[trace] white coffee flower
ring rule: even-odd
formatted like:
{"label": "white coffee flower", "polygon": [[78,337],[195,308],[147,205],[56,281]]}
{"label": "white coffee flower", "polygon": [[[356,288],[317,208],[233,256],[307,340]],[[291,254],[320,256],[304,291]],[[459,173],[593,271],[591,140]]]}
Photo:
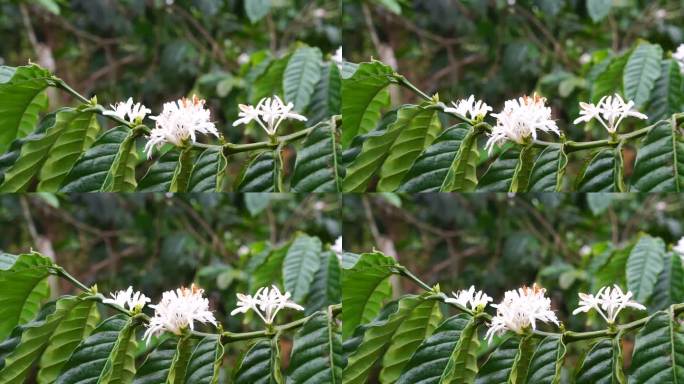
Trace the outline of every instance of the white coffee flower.
{"label": "white coffee flower", "polygon": [[598,104],[580,102],[580,116],[573,122],[576,124],[583,122],[587,123],[593,119],[598,120],[609,133],[615,133],[623,120],[628,117],[633,117],[641,119],[648,119],[648,116],[632,109],[635,105],[633,101],[625,102],[619,94],[612,96],[605,96],[601,98]]}
{"label": "white coffee flower", "polygon": [[342,236],[339,236],[336,240],[334,244],[331,246],[331,250],[337,254],[339,255],[343,253],[343,240]]}
{"label": "white coffee flower", "polygon": [[149,306],[155,309],[154,317],[151,318],[147,327],[144,337],[149,342],[152,336],[167,332],[179,335],[186,329],[194,330],[194,322],[217,324],[213,314],[209,309],[209,300],[203,297],[204,290],[194,285],[189,288],[182,287],[173,291],[168,291],[163,293],[161,301],[158,304]]}
{"label": "white coffee flower", "polygon": [[341,45],[335,52],[335,53],[332,57],[332,61],[336,63],[338,65],[342,65],[344,60],[343,57],[343,50]]}
{"label": "white coffee flower", "polygon": [[673,247],[673,251],[674,251],[679,254],[682,260],[682,263],[684,263],[684,237],[681,237],[676,246]]}
{"label": "white coffee flower", "polygon": [[299,114],[292,112],[294,106],[292,103],[284,104],[278,96],[274,95],[273,97],[263,98],[258,102],[256,106],[240,104],[239,107],[240,111],[238,115],[239,119],[234,122],[232,126],[237,126],[242,124],[246,125],[253,121],[257,122],[267,133],[270,136],[275,135],[280,124],[287,119],[293,119],[306,122],[307,118]]}
{"label": "white coffee flower", "polygon": [[502,145],[509,140],[521,144],[530,139],[537,140],[537,131],[550,132],[560,136],[560,132],[555,122],[551,117],[551,109],[545,105],[545,99],[535,93],[532,97],[525,96],[518,99],[506,101],[504,108],[500,113],[491,115],[497,118],[497,125],[493,128],[485,147],[491,153],[495,145]]}
{"label": "white coffee flower", "polygon": [[492,111],[492,107],[488,106],[483,100],[475,100],[474,95],[472,95],[467,99],[462,99],[457,102],[452,102],[453,107],[444,108],[444,113],[456,113],[472,120],[480,120],[485,118],[488,113]]}
{"label": "white coffee flower", "polygon": [[129,311],[140,310],[148,303],[151,301],[151,300],[139,291],[134,292],[132,286],[128,286],[127,290],[120,290],[114,293],[110,293],[111,299],[104,298],[102,302],[106,304],[115,304],[123,308],[127,308]]}
{"label": "white coffee flower", "polygon": [[237,308],[232,311],[231,315],[242,313],[252,310],[267,324],[272,324],[278,312],[282,309],[289,308],[301,311],[305,309],[289,299],[291,295],[288,291],[283,294],[274,284],[271,289],[264,287],[258,289],[254,296],[240,293],[236,295],[238,299]]}
{"label": "white coffee flower", "polygon": [[551,304],[550,299],[545,297],[545,289],[534,284],[532,288],[526,287],[519,288],[518,290],[507,291],[501,303],[492,305],[497,311],[486,334],[490,342],[495,335],[504,333],[507,331],[512,331],[518,334],[522,334],[531,329],[536,331],[536,322],[539,321],[548,323],[549,322],[559,325],[559,322],[555,314],[551,309]]}
{"label": "white coffee flower", "polygon": [[678,63],[680,67],[681,72],[684,74],[684,44],[681,44],[675,52],[674,52],[672,56]]}
{"label": "white coffee flower", "polygon": [[631,300],[633,294],[629,290],[625,294],[618,285],[614,285],[614,288],[606,287],[602,287],[595,296],[591,294],[579,293],[580,300],[578,308],[573,311],[573,315],[583,312],[588,312],[593,309],[597,311],[604,319],[607,323],[611,324],[615,323],[618,315],[621,310],[629,307],[645,311],[646,307],[635,301]]}
{"label": "white coffee flower", "polygon": [[137,121],[141,121],[152,111],[140,103],[133,103],[133,99],[129,98],[126,102],[119,102],[114,105],[109,105],[113,110],[105,110],[102,114],[109,116],[114,116],[118,117],[123,120],[126,120],[132,123]]}
{"label": "white coffee flower", "polygon": [[445,302],[450,303],[455,303],[460,305],[465,308],[469,309],[473,311],[480,311],[484,310],[488,303],[493,301],[492,298],[482,291],[475,291],[475,287],[471,286],[468,290],[461,290],[456,293],[451,293],[456,298],[449,298],[445,299]]}
{"label": "white coffee flower", "polygon": [[177,101],[165,103],[161,115],[149,117],[156,121],[155,128],[151,130],[145,149],[149,158],[155,146],[159,148],[166,143],[170,143],[174,145],[179,146],[188,141],[195,142],[197,133],[212,134],[218,138],[219,134],[214,124],[210,119],[210,111],[204,107],[205,101],[194,96],[192,99],[183,98]]}

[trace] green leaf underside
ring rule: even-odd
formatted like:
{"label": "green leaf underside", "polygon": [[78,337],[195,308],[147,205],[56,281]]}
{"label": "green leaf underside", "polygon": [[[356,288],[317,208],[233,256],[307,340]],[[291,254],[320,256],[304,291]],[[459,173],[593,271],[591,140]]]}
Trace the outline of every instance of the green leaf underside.
{"label": "green leaf underside", "polygon": [[245,168],[239,178],[239,182],[236,188],[239,192],[274,192],[278,191],[279,180],[281,176],[279,155],[276,154],[276,151],[264,151],[253,156],[251,160]]}
{"label": "green leaf underside", "polygon": [[[35,176],[47,182],[46,189],[51,190],[56,189],[78,158],[78,154],[64,155],[71,150],[68,142],[73,141],[72,136],[85,134],[90,137],[94,137],[95,133],[92,123],[94,119],[94,112],[86,110],[87,106],[82,106],[78,108],[64,108],[57,113],[54,125],[48,128],[45,134],[34,141],[27,142],[22,146],[20,156],[11,168],[6,173],[4,182],[0,187],[0,192],[21,192],[26,190]],[[91,139],[84,140],[83,137],[76,137],[75,144],[81,143],[82,150],[88,149]],[[55,179],[49,174],[43,172],[59,172],[59,176]],[[59,163],[60,158],[65,158],[64,164]],[[46,171],[42,170],[43,166],[47,167]]]}
{"label": "green leaf underside", "polygon": [[320,253],[320,266],[316,274],[312,283],[308,298],[305,313],[309,315],[330,305],[340,303],[341,299],[341,280],[340,282],[341,270],[339,261],[336,254],[330,251]]}
{"label": "green leaf underside", "polygon": [[530,362],[526,383],[531,384],[556,384],[560,383],[561,377],[561,370],[566,352],[566,348],[561,338],[554,336],[549,336],[542,340],[538,346]]}
{"label": "green leaf underside", "polygon": [[630,384],[683,383],[684,379],[684,331],[681,324],[673,316],[672,311],[656,313],[646,324],[636,336],[635,348],[631,365]]}
{"label": "green leaf underside", "polygon": [[596,23],[604,19],[609,14],[613,4],[613,0],[587,0],[587,11],[592,20]]}
{"label": "green leaf underside", "polygon": [[49,296],[49,287],[47,279],[50,274],[49,268],[53,265],[50,260],[37,254],[23,254],[16,257],[6,269],[0,269],[0,285],[2,289],[2,295],[0,295],[0,341],[8,336],[15,326],[27,323],[38,313],[41,302]]}
{"label": "green leaf underside", "polygon": [[615,384],[624,383],[624,374],[622,371],[622,353],[619,339],[604,339],[594,344],[585,356],[579,369],[576,375],[576,384]]}
{"label": "green leaf underside", "polygon": [[664,267],[665,245],[662,239],[653,237],[646,235],[642,235],[632,250],[628,258],[626,267],[627,285],[628,289],[634,293],[634,300],[641,303],[645,303],[653,294],[658,277]]}
{"label": "green leaf underside", "polygon": [[425,112],[417,113],[413,119],[404,127],[400,131],[396,139],[392,144],[389,150],[389,154],[383,163],[379,173],[380,178],[377,187],[377,191],[393,191],[397,189],[405,175],[411,168],[424,149],[431,144],[442,129],[438,114],[436,109],[432,110],[429,109]]}
{"label": "green leaf underside", "polygon": [[457,383],[473,383],[478,370],[477,361],[477,351],[479,344],[476,320],[467,314],[460,314],[446,320],[436,329],[432,335],[423,342],[404,367],[404,368],[396,384],[411,384],[415,383],[428,384]]}
{"label": "green leaf underside", "polygon": [[[371,179],[381,167],[390,154],[391,149],[404,130],[408,129],[416,121],[421,121],[428,116],[432,116],[434,111],[413,105],[408,105],[399,109],[396,120],[383,132],[377,136],[373,136],[369,137],[364,141],[361,152],[348,167],[345,179],[343,183],[343,191],[348,192],[360,192],[365,190]],[[343,131],[347,128],[343,125]]]}
{"label": "green leaf underside", "polygon": [[271,0],[244,0],[244,7],[245,13],[251,22],[255,23],[262,19],[270,12],[271,6]]}
{"label": "green leaf underside", "polygon": [[295,335],[293,348],[290,361],[289,374],[287,380],[287,384],[306,384],[325,383],[338,384],[342,383],[342,368],[344,361],[342,353],[342,342],[339,327],[334,319],[330,319],[326,313],[318,313],[306,322]]}
{"label": "green leaf underside", "polygon": [[578,176],[576,186],[577,192],[620,192],[624,190],[622,175],[623,164],[622,151],[620,146],[613,148],[608,148],[602,149],[595,153],[585,165]]}
{"label": "green leaf underside", "polygon": [[321,77],[314,90],[307,114],[308,119],[307,123],[311,126],[335,115],[339,115],[341,106],[341,78],[339,69],[336,63],[328,62],[321,65]]}
{"label": "green leaf underside", "polygon": [[259,76],[257,78],[250,89],[250,104],[255,105],[264,97],[270,97],[273,95],[282,95],[283,91],[282,86],[284,73],[291,56],[292,55],[287,55],[281,58],[271,61],[267,69]]}
{"label": "green leaf underside", "polygon": [[321,241],[316,237],[301,234],[296,237],[286,254],[283,264],[283,277],[285,290],[292,294],[292,299],[296,302],[301,302],[308,294],[315,275],[320,266]]}
{"label": "green leaf underside", "polygon": [[289,61],[283,75],[283,86],[285,101],[294,103],[294,111],[303,112],[310,102],[316,86],[321,77],[322,54],[319,48],[305,47],[301,47],[295,51]]}
{"label": "green leaf underside", "polygon": [[631,51],[611,60],[607,67],[596,79],[593,85],[591,95],[592,103],[598,103],[602,97],[612,95],[616,93],[621,94],[623,87],[623,73],[626,65],[631,53]]}
{"label": "green leaf underside", "polygon": [[563,179],[568,160],[564,150],[564,146],[549,146],[542,151],[537,157],[531,174],[528,189],[532,192],[556,192],[560,191],[563,185]]}
{"label": "green leaf underside", "polygon": [[22,337],[24,331],[34,328],[43,324],[48,315],[54,313],[56,306],[56,301],[50,301],[44,305],[37,314],[34,319],[27,323],[22,325],[19,325],[12,330],[9,337],[0,342],[0,372],[5,367],[6,359],[17,347],[20,344]]}
{"label": "green leaf underside", "polygon": [[39,120],[39,113],[48,107],[48,99],[45,90],[51,83],[51,73],[34,64],[15,68],[0,65],[0,70],[5,76],[0,81],[0,99],[4,101],[0,105],[0,153],[4,153],[15,139],[22,138],[34,131]]}
{"label": "green leaf underside", "polygon": [[399,327],[395,332],[389,345],[382,358],[382,369],[380,373],[380,381],[383,383],[394,383],[399,377],[404,367],[423,341],[431,335],[442,319],[442,316],[438,301],[428,301],[416,307],[410,315]]}
{"label": "green leaf underside", "polygon": [[114,171],[121,172],[122,187],[120,191],[131,191],[135,190],[137,183],[135,179],[135,165],[137,161],[137,152],[134,145],[124,145],[124,143],[135,144],[132,140],[126,141],[130,134],[130,130],[124,126],[120,126],[103,133],[93,144],[90,149],[81,156],[64,180],[60,192],[96,192],[104,190],[108,180],[112,180]]}
{"label": "green leaf underside", "polygon": [[302,148],[298,151],[291,183],[292,192],[339,192],[341,188],[341,175],[345,172],[340,162],[341,152],[334,126],[330,124],[322,124],[311,132],[304,142]]}
{"label": "green leaf underside", "polygon": [[678,62],[672,59],[662,60],[661,77],[657,80],[653,89],[647,115],[650,123],[655,123],[663,119],[667,119],[674,114],[684,109],[684,80]]}
{"label": "green leaf underside", "polygon": [[278,343],[273,343],[269,340],[261,340],[254,344],[247,352],[240,363],[234,378],[234,384],[269,384],[282,383],[282,378],[280,373],[279,358],[279,351],[275,347]]}
{"label": "green leaf underside", "polygon": [[198,342],[192,353],[189,363],[187,367],[185,382],[196,384],[213,384],[218,383],[219,374],[224,352],[224,348],[218,336],[207,336]]}
{"label": "green leaf underside", "polygon": [[391,68],[379,62],[361,63],[351,77],[342,80],[342,137],[341,141],[343,148],[348,148],[355,136],[370,132],[380,119],[381,109],[389,105],[390,97],[387,88],[391,81],[390,77],[394,73]]}
{"label": "green leaf underside", "polygon": [[[399,192],[419,193],[458,190],[469,190],[477,185],[476,170],[477,160],[479,156],[476,149],[471,144],[477,141],[470,139],[475,135],[470,133],[470,128],[468,124],[463,123],[447,129],[438,136],[432,144],[420,155],[402,181],[402,185],[398,188]],[[461,145],[471,143],[470,149],[461,151]]]}
{"label": "green leaf underside", "polygon": [[[22,334],[20,343],[5,359],[6,365],[0,373],[0,383],[5,384],[22,383],[27,378],[33,364],[38,359],[54,337],[58,335],[65,335],[64,331],[74,325],[73,320],[79,318],[84,320],[84,313],[89,315],[93,303],[73,296],[66,296],[56,302],[55,310],[46,317],[45,321],[35,323],[29,328],[25,329]],[[50,366],[53,362],[55,367],[64,363],[59,361],[41,361],[41,363]],[[63,357],[53,351],[51,355],[59,359]],[[72,342],[67,342],[65,348],[73,347]],[[61,342],[67,341],[68,336],[62,336]],[[49,371],[46,375],[50,375]]]}
{"label": "green leaf underside", "polygon": [[395,260],[380,253],[367,253],[361,255],[359,260],[351,269],[342,271],[342,290],[343,334],[345,338],[351,336],[357,326],[370,321],[379,313],[384,301],[391,296],[392,288],[389,278],[392,274],[390,267],[396,266]]}
{"label": "green leaf underside", "polygon": [[656,309],[665,309],[671,305],[684,302],[684,268],[682,259],[678,254],[670,252],[665,255],[664,260],[664,267],[658,279],[652,299],[653,305]]}
{"label": "green leaf underside", "polygon": [[227,160],[221,149],[216,149],[210,148],[203,151],[195,161],[192,169],[187,188],[188,192],[219,192],[223,190],[223,185],[226,167],[227,167]]}
{"label": "green leaf underside", "polygon": [[[349,356],[347,366],[344,368],[343,373],[345,384],[355,384],[366,383],[369,374],[375,364],[381,357],[384,351],[390,344],[393,338],[404,322],[410,319],[416,311],[420,311],[427,306],[434,305],[429,301],[425,300],[424,296],[407,295],[400,299],[394,313],[390,314],[386,321],[371,324],[366,330],[363,336],[363,340],[356,350]],[[343,316],[343,325],[345,320]]]}
{"label": "green leaf underside", "polygon": [[623,80],[625,97],[629,100],[634,101],[637,107],[646,103],[650,98],[651,92],[655,85],[656,80],[660,77],[661,71],[662,48],[657,45],[644,43],[636,47],[630,56],[625,67]]}
{"label": "green leaf underside", "polygon": [[680,192],[684,183],[684,137],[677,131],[676,122],[672,120],[659,122],[646,136],[637,154],[632,180],[632,190],[640,192]]}
{"label": "green leaf underside", "polygon": [[82,342],[68,360],[55,384],[108,383],[131,383],[135,374],[136,326],[133,320],[124,315],[118,315],[109,318],[99,324],[90,336]]}
{"label": "green leaf underside", "polygon": [[515,174],[521,151],[518,146],[514,146],[505,150],[489,167],[485,173],[481,178],[477,188],[477,192],[506,192],[510,190],[514,174]]}

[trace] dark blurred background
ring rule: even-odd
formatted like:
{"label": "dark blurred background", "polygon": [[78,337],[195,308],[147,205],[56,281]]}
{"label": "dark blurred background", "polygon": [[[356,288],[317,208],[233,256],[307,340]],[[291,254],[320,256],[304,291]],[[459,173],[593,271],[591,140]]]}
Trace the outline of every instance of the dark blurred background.
{"label": "dark blurred background", "polygon": [[[302,43],[320,48],[324,55],[332,55],[341,44],[340,12],[337,0],[18,0],[0,0],[0,65],[25,65],[29,60],[49,69],[81,93],[89,97],[96,94],[104,105],[130,97],[143,102],[154,111],[158,111],[162,103],[195,93],[209,100],[209,105],[228,139],[241,138],[244,128],[233,128],[221,122],[232,121],[237,114],[237,104],[246,102],[246,95],[251,82],[248,75],[253,65],[268,57],[279,57]],[[66,95],[56,92],[50,95],[52,107],[73,102]]]}

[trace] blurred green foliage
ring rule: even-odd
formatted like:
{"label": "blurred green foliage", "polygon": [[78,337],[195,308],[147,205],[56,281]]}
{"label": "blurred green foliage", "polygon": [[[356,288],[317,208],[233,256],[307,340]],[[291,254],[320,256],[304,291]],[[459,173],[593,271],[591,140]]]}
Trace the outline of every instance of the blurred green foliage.
{"label": "blurred green foliage", "polygon": [[[571,139],[580,140],[591,135],[578,128],[569,129],[570,122],[578,116],[578,101],[586,101],[592,88],[592,72],[601,71],[599,64],[607,58],[628,51],[639,39],[663,46],[664,52],[673,52],[684,40],[682,21],[684,17],[684,0],[641,1],[637,0],[485,0],[452,1],[448,0],[369,0],[345,2],[343,18],[345,58],[353,62],[367,61],[372,57],[390,65],[428,94],[438,93],[443,101],[455,100],[473,94],[486,101],[497,111],[505,100],[538,91],[548,98],[560,127]],[[416,99],[411,94],[393,95],[394,106]]]}
{"label": "blurred green foliage", "polygon": [[[547,288],[563,320],[568,320],[569,328],[581,329],[583,319],[568,316],[577,304],[577,292],[595,292],[603,285],[616,283],[626,288],[624,268],[626,257],[643,232],[663,239],[668,248],[684,235],[681,195],[667,194],[477,194],[435,194],[403,195],[389,194],[345,195],[343,223],[345,251],[359,253],[377,249],[392,256],[429,284],[440,284],[443,292],[457,291],[473,285],[485,291],[497,300],[508,290],[537,281]],[[403,291],[410,292],[416,288],[406,284]]]}
{"label": "blurred green foliage", "polygon": [[[194,93],[209,99],[208,106],[216,112],[213,116],[219,123],[235,120],[238,103],[245,103],[255,76],[254,67],[271,57],[278,58],[292,52],[301,44],[317,47],[329,58],[341,44],[339,4],[333,0],[116,0],[52,0],[30,1],[0,0],[0,64],[13,66],[24,65],[29,60],[49,69],[87,96],[97,95],[102,100],[120,100],[132,97],[157,111],[163,102]],[[226,124],[220,124],[228,138],[233,141],[243,135],[243,128],[233,128]],[[68,101],[51,96],[52,103],[62,105]]]}
{"label": "blurred green foliage", "polygon": [[[240,328],[241,318],[226,316],[235,305],[235,292],[255,292],[253,277],[273,274],[275,280],[260,283],[281,285],[280,273],[258,272],[254,275],[247,272],[258,270],[262,262],[270,258],[270,249],[286,249],[298,232],[320,238],[324,247],[335,242],[341,231],[339,223],[339,203],[337,195],[255,194],[81,194],[61,195],[39,194],[0,197],[0,251],[15,254],[36,250],[48,256],[86,284],[96,284],[103,293],[134,286],[156,300],[162,292],[195,281],[205,288],[216,309],[217,318],[234,328]],[[72,291],[73,287],[65,283],[51,292],[55,296]]]}

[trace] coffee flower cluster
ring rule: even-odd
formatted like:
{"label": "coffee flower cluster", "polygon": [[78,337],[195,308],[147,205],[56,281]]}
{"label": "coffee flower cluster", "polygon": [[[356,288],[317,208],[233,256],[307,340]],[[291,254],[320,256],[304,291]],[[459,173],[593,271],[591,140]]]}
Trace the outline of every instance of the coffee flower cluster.
{"label": "coffee flower cluster", "polygon": [[[551,307],[551,300],[545,296],[546,290],[535,284],[531,287],[524,287],[506,292],[503,299],[500,303],[491,305],[496,309],[496,314],[492,318],[489,328],[485,334],[490,343],[494,337],[510,331],[522,335],[536,330],[539,322],[546,323],[560,324],[558,319]],[[616,285],[612,287],[604,287],[600,289],[596,296],[579,292],[580,301],[578,307],[573,314],[595,310],[605,319],[608,324],[614,324],[620,312],[627,307],[642,310],[647,309],[638,302],[631,300],[632,292],[624,292]],[[455,294],[453,298],[446,298],[444,302],[457,304],[466,309],[476,312],[482,312],[493,299],[482,291],[477,291],[472,285],[468,290],[462,290]]]}
{"label": "coffee flower cluster", "polygon": [[246,313],[252,309],[266,324],[271,325],[280,309],[288,308],[300,311],[305,309],[290,299],[290,292],[281,293],[277,286],[273,285],[271,288],[267,287],[259,288],[253,296],[251,295],[238,293],[237,296],[238,299],[237,308],[232,311],[230,315],[235,315],[239,313]]}
{"label": "coffee flower cluster", "polygon": [[574,125],[582,122],[587,123],[595,119],[611,134],[616,133],[619,126],[624,119],[628,117],[633,117],[644,120],[649,118],[644,114],[634,110],[634,101],[625,102],[618,93],[613,96],[603,96],[597,104],[585,103],[580,103],[580,116],[574,121]]}
{"label": "coffee flower cluster", "polygon": [[239,106],[240,111],[238,115],[239,119],[234,122],[232,126],[246,125],[251,122],[255,122],[266,131],[269,136],[275,135],[278,128],[284,120],[291,119],[302,121],[307,121],[306,117],[293,112],[294,105],[291,102],[286,104],[277,96],[267,98],[263,98],[258,102],[256,106],[241,104]]}
{"label": "coffee flower cluster", "polygon": [[[552,116],[552,109],[546,105],[546,99],[536,94],[506,101],[502,112],[492,114],[496,119],[497,123],[492,129],[484,148],[491,153],[495,147],[501,147],[509,141],[519,144],[525,144],[537,139],[539,132],[551,133],[560,136],[561,132]],[[644,120],[648,118],[645,114],[638,112],[633,101],[626,101],[618,94],[610,96],[605,96],[596,104],[580,102],[580,116],[573,122],[577,124],[582,122],[586,123],[595,119],[611,134],[615,134],[622,121],[629,117],[633,117]],[[446,107],[442,110],[446,113],[456,114],[475,122],[481,122],[492,109],[483,100],[476,100],[472,94],[468,99],[464,99],[453,102],[451,107]],[[681,58],[681,64],[684,69],[684,45],[677,51]]]}

